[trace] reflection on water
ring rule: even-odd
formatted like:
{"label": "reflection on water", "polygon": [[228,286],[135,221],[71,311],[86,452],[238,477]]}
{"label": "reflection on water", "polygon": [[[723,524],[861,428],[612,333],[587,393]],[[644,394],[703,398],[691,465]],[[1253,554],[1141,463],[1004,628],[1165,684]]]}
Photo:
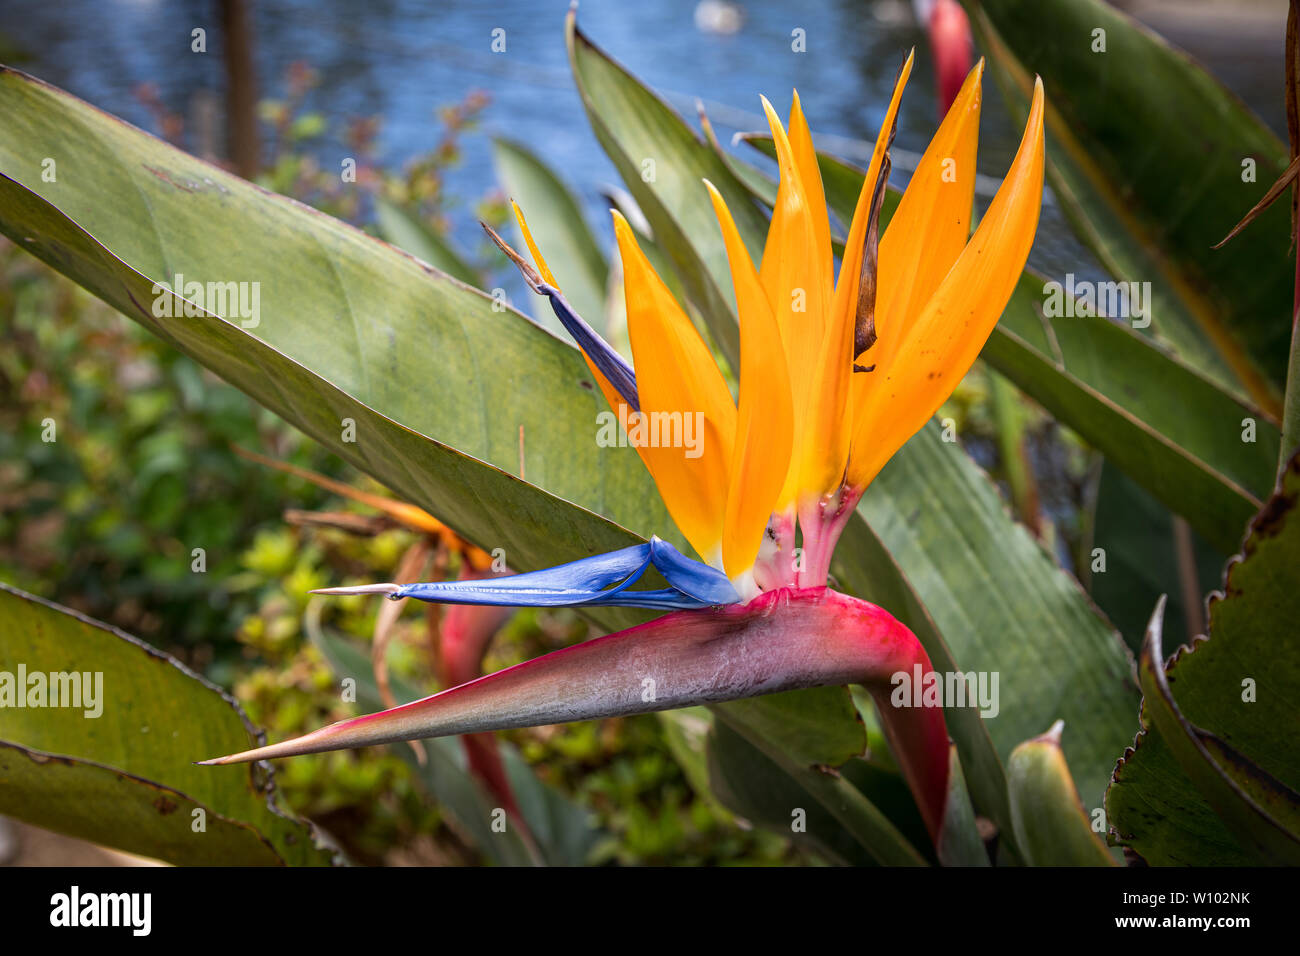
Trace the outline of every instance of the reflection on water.
{"label": "reflection on water", "polygon": [[[320,72],[321,83],[305,105],[334,117],[382,114],[380,159],[394,164],[432,148],[439,132],[432,112],[478,88],[491,94],[492,103],[484,115],[485,131],[526,141],[580,191],[596,223],[610,235],[598,184],[619,180],[591,133],[570,78],[562,28],[568,0],[503,0],[479,2],[253,0],[256,53],[263,95],[275,95],[289,63],[304,59]],[[751,124],[719,112],[714,118],[724,142],[737,125],[759,126],[758,93],[766,93],[783,112],[797,86],[814,130],[863,139],[873,138],[902,56],[915,44],[918,56],[896,140],[902,149],[923,149],[936,124],[931,71],[923,34],[910,23],[904,3],[843,0],[821,3],[747,2],[743,29],[733,35],[705,34],[695,27],[695,0],[582,0],[580,22],[592,38],[693,120],[689,98],[696,96],[755,115]],[[195,94],[222,88],[219,37],[211,0],[70,0],[37,4],[0,0],[0,48],[24,52],[21,67],[147,129],[152,120],[132,94],[140,83],[155,83],[167,108],[188,115]],[[1055,209],[1048,207],[1035,251],[1036,264],[1054,273],[1088,274],[1090,259],[1068,235]],[[979,145],[981,173],[1000,175],[1019,139],[989,82]],[[471,202],[494,185],[486,135],[465,140],[465,165],[450,176],[450,191]],[[1276,126],[1280,115],[1273,83],[1228,53],[1227,79]],[[464,204],[452,216],[458,240],[478,243],[471,212]],[[190,32],[196,27],[208,27],[209,54],[190,53]],[[791,52],[791,30],[806,30],[807,53]],[[321,160],[334,166],[341,144],[321,143]],[[506,52],[492,53],[492,30],[505,29]]]}

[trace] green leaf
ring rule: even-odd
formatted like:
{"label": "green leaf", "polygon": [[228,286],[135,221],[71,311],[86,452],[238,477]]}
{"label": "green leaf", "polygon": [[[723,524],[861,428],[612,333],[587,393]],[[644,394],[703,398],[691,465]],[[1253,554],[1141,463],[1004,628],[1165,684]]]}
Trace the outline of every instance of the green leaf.
{"label": "green leaf", "polygon": [[[425,507],[481,547],[503,548],[512,567],[530,569],[626,546],[654,532],[684,547],[635,451],[596,446],[597,415],[605,405],[577,351],[511,310],[496,311],[491,298],[429,269],[351,227],[224,173],[20,73],[0,71],[0,109],[9,120],[1,148],[0,231],[389,487],[400,497]],[[208,314],[155,318],[153,285],[180,273],[187,282],[260,281],[260,322],[250,330]],[[47,184],[27,156],[59,156],[59,181]],[[612,611],[598,616],[607,626],[623,626],[646,616]],[[526,482],[519,479],[521,431]]]}
{"label": "green leaf", "polygon": [[[954,673],[960,670],[949,646],[905,573],[875,531],[859,512],[850,522],[835,552],[832,573],[839,587],[888,609],[896,618],[905,623],[922,644],[930,657],[933,668],[942,673]],[[1009,832],[1011,821],[1003,762],[986,723],[976,709],[970,707],[946,708],[945,716],[949,734],[956,743],[965,771],[971,795],[981,811]]]}
{"label": "green leaf", "polygon": [[787,827],[794,809],[808,809],[808,801],[814,801],[821,809],[813,819],[821,819],[823,811],[833,817],[863,849],[882,865],[925,865],[926,859],[888,817],[843,775],[828,768],[808,766],[740,719],[732,712],[720,707],[713,710],[719,718],[715,726],[727,726],[784,772],[784,776],[777,775],[771,785],[787,798],[799,796],[799,803],[783,809]]}
{"label": "green leaf", "polygon": [[1048,106],[1047,180],[1077,232],[1115,279],[1150,282],[1152,329],[1190,363],[1232,388],[1240,381],[1274,418],[1280,417],[1279,384],[1284,382],[1294,262],[1288,261],[1289,225],[1284,205],[1278,203],[1224,249],[1211,249],[1282,173],[1289,157],[1282,143],[1220,83],[1183,54],[1110,5],[1096,0],[966,0],[972,24],[1005,97],[1023,117],[1035,72],[1043,78]]}
{"label": "green leaf", "polygon": [[[1127,645],[1136,655],[1140,650],[1151,609],[1162,593],[1169,595],[1165,621],[1171,633],[1179,635],[1189,634],[1190,620],[1198,622],[1197,631],[1203,630],[1204,596],[1220,583],[1226,556],[1208,545],[1194,532],[1188,532],[1195,584],[1194,595],[1184,595],[1178,556],[1180,546],[1174,516],[1147,492],[1107,461],[1102,467],[1097,492],[1090,553],[1080,557],[1090,571],[1089,592],[1124,637]],[[1092,570],[1094,564],[1104,556],[1104,570]],[[1094,559],[1092,555],[1098,547],[1105,553]]]}
{"label": "green leaf", "polygon": [[[260,742],[245,714],[231,698],[168,656],[115,629],[0,583],[0,784],[0,813],[49,829],[179,865],[329,865],[335,854],[320,844],[313,827],[283,808],[266,764],[212,770],[193,765],[195,748],[224,750]],[[81,706],[52,706],[56,674],[79,674]],[[47,706],[33,707],[31,678],[43,674]],[[20,692],[28,707],[5,695]],[[28,686],[18,686],[20,672],[28,675]]]}
{"label": "green leaf", "polygon": [[1027,271],[981,356],[1175,512],[1182,515],[1212,544],[1227,554],[1237,549],[1244,526],[1271,488],[1280,440],[1279,429],[1256,408],[1244,402],[1126,327],[1103,318],[1047,318],[1043,313],[1045,279]]}
{"label": "green leaf", "polygon": [[1140,665],[1144,694],[1142,729],[1116,769],[1106,800],[1115,837],[1153,863],[1239,865],[1262,862],[1295,863],[1300,857],[1300,760],[1294,744],[1294,707],[1300,695],[1300,660],[1277,636],[1291,632],[1300,610],[1300,595],[1294,585],[1294,570],[1300,557],[1300,460],[1291,459],[1276,492],[1252,523],[1241,556],[1229,564],[1222,593],[1211,597],[1209,636],[1179,650],[1162,667],[1161,606],[1152,618]]}
{"label": "green leaf", "polygon": [[808,766],[837,767],[863,754],[867,745],[866,732],[848,687],[825,687],[803,691],[787,692],[740,700],[718,705],[712,709],[725,712],[726,718],[734,723],[743,723],[749,732],[779,743],[784,753],[793,761]]}
{"label": "green leaf", "polygon": [[1092,828],[1090,818],[1081,803],[1061,747],[1062,722],[1058,721],[1048,732],[1026,741],[1015,748],[1008,762],[1009,788],[1018,844],[1032,866],[1114,866],[1116,862]]}
{"label": "green leaf", "polygon": [[607,835],[598,827],[592,814],[556,788],[542,781],[516,747],[501,740],[501,754],[511,789],[531,832],[539,845],[544,861],[551,866],[575,867],[586,865],[599,841]]}
{"label": "green leaf", "polygon": [[[570,303],[581,316],[598,329],[604,324],[608,264],[599,244],[587,224],[579,202],[559,178],[525,146],[497,137],[493,142],[493,155],[499,181],[507,195],[518,203],[528,221],[533,237]],[[561,328],[546,298],[532,295],[534,314],[542,324],[557,331]],[[519,234],[519,250],[524,248],[523,237]]]}
{"label": "green leaf", "polygon": [[[723,721],[713,721],[708,728],[705,753],[708,786],[724,806],[744,820],[791,839],[797,844],[805,844],[817,854],[837,863],[849,865],[876,865],[876,858],[843,827],[831,812],[803,788],[798,781]],[[919,838],[928,840],[922,825]]]}
{"label": "green leaf", "polygon": [[567,20],[567,37],[574,78],[594,132],[649,221],[656,242],[676,266],[691,301],[702,316],[707,333],[732,369],[737,367],[739,336],[734,314],[734,296],[723,240],[701,179],[709,179],[723,196],[755,261],[763,250],[752,238],[766,233],[765,219],[748,192],[716,154],[702,142],[669,106],[598,48],[576,26],[576,14],[571,10]]}
{"label": "green leaf", "polygon": [[394,203],[382,197],[377,197],[375,201],[379,232],[385,240],[468,285],[477,287],[482,281],[480,275],[446,239],[430,228],[416,216]]}
{"label": "green leaf", "polygon": [[1143,713],[1169,747],[1176,761],[1242,847],[1262,862],[1284,865],[1300,864],[1300,795],[1259,767],[1218,736],[1191,723],[1180,710],[1172,694],[1163,656],[1162,633],[1163,602],[1159,602],[1152,617],[1143,653],[1139,660],[1139,674],[1143,691]]}

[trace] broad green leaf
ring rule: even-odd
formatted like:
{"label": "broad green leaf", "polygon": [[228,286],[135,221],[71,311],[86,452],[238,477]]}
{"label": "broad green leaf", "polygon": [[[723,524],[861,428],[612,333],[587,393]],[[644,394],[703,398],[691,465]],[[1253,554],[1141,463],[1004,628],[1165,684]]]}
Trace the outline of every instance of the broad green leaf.
{"label": "broad green leaf", "polygon": [[1280,141],[1220,83],[1183,54],[1109,4],[1096,0],[965,0],[975,32],[1009,103],[1023,117],[1035,73],[1043,78],[1048,106],[1047,179],[1075,229],[1115,279],[1150,283],[1152,329],[1191,364],[1233,388],[1238,383],[1275,418],[1280,416],[1279,387],[1285,378],[1294,262],[1290,261],[1288,217],[1283,204],[1277,204],[1223,249],[1211,249],[1282,173],[1289,157]]}
{"label": "broad green leaf", "polygon": [[1032,866],[1114,866],[1116,862],[1092,828],[1090,815],[1085,813],[1061,748],[1062,722],[1058,722],[1046,733],[1026,741],[1014,749],[1008,762],[1009,788],[1018,844]]}
{"label": "broad green leaf", "polygon": [[744,724],[749,732],[783,742],[783,749],[791,760],[809,766],[837,767],[851,759],[862,755],[867,745],[865,729],[851,695],[846,687],[826,687],[809,690],[768,695],[721,704],[712,709],[724,711],[727,719]]}
{"label": "broad green leaf", "polygon": [[1238,864],[1300,860],[1300,761],[1295,748],[1294,703],[1300,695],[1300,661],[1279,638],[1293,632],[1300,604],[1293,574],[1300,556],[1300,463],[1294,457],[1279,480],[1278,490],[1252,522],[1241,556],[1229,564],[1222,592],[1211,597],[1209,636],[1179,650],[1163,665],[1160,607],[1153,618],[1141,664],[1144,695],[1142,730],[1117,768],[1107,798],[1108,819],[1117,839],[1154,864]]}
{"label": "broad green leaf", "polygon": [[[864,597],[885,608],[908,626],[927,651],[934,670],[951,674],[961,670],[927,608],[901,568],[874,530],[860,513],[852,519],[837,548],[832,566],[832,573],[838,586],[850,593]],[[997,822],[1004,831],[1010,831],[1011,823],[1004,767],[988,726],[974,707],[948,708],[945,715],[949,733],[957,745],[971,795],[981,812]]]}
{"label": "broad green leaf", "polygon": [[1163,655],[1162,634],[1163,602],[1158,603],[1153,614],[1138,667],[1143,694],[1143,717],[1159,734],[1188,778],[1217,814],[1220,821],[1246,851],[1262,862],[1285,865],[1300,865],[1300,795],[1267,773],[1222,739],[1186,720],[1172,694]]}
{"label": "broad green leaf", "polygon": [[[335,854],[320,844],[313,826],[292,816],[281,803],[265,763],[213,770],[193,765],[195,749],[245,747],[257,740],[250,722],[233,700],[168,656],[119,631],[0,583],[0,814],[125,851],[184,865],[329,865]],[[53,706],[55,690],[75,701]]]}
{"label": "broad green leaf", "polygon": [[[817,853],[833,861],[855,865],[873,865],[876,859],[793,777],[704,707],[659,713],[670,748],[698,794],[750,822],[800,843],[807,841]],[[928,848],[930,841],[911,792],[894,766],[886,770],[855,756],[837,767],[837,772],[847,779],[894,823],[915,848]],[[798,696],[784,693],[771,699],[788,701],[782,710],[803,722],[793,705]],[[879,747],[886,747],[882,736],[876,734]],[[822,707],[834,702],[825,697]]]}
{"label": "broad green leaf", "polygon": [[[605,404],[576,350],[511,310],[496,311],[490,297],[443,276],[351,227],[224,173],[20,73],[0,71],[0,110],[8,119],[1,147],[0,229],[20,245],[202,363],[346,459],[487,549],[503,548],[510,566],[526,570],[625,546],[653,532],[684,546],[635,451],[596,446],[597,416]],[[196,282],[260,282],[260,322],[242,329],[239,316],[155,317],[154,303],[179,304],[152,288],[177,274]],[[30,156],[58,157],[59,181],[46,184]],[[599,616],[609,626],[645,618],[616,612]]]}
{"label": "broad green leaf", "polygon": [[[562,181],[525,146],[502,138],[493,141],[493,154],[498,180],[508,197],[516,201],[524,213],[534,238],[569,302],[579,314],[598,329],[603,326],[609,263],[587,224],[580,204]],[[560,329],[547,299],[531,295],[533,313],[547,328]],[[525,249],[522,235],[517,235],[519,249]]]}
{"label": "broad green leaf", "polygon": [[[819,856],[838,864],[863,866],[876,865],[877,861],[866,848],[856,841],[827,809],[801,786],[798,781],[723,721],[712,721],[708,728],[704,753],[707,785],[720,802],[744,821],[789,838],[797,845],[805,845]],[[928,841],[922,826],[920,838]]]}
{"label": "broad green leaf", "polygon": [[1182,515],[1212,544],[1226,554],[1238,548],[1244,526],[1269,492],[1276,466],[1280,432],[1264,415],[1128,328],[1103,318],[1050,318],[1043,315],[1044,279],[1027,271],[981,356],[1106,456],[1108,460],[1174,511]]}
{"label": "broad green leaf", "polygon": [[1226,557],[1189,529],[1196,588],[1191,608],[1186,604],[1178,557],[1179,544],[1173,515],[1154,498],[1108,461],[1101,467],[1089,552],[1080,558],[1089,566],[1089,592],[1124,637],[1127,644],[1135,654],[1140,650],[1151,609],[1162,594],[1167,594],[1166,631],[1177,636],[1189,634],[1189,614],[1203,630],[1204,596],[1220,583]]}
{"label": "broad green leaf", "polygon": [[[887,816],[843,775],[827,768],[812,767],[789,755],[787,750],[724,708],[715,708],[714,712],[719,718],[714,728],[725,726],[736,733],[785,773],[772,784],[784,794],[802,797],[798,806],[804,806],[804,799],[813,801],[840,824],[858,844],[879,863],[885,865],[925,865],[926,859]],[[796,807],[786,809],[787,820]]]}
{"label": "broad green leaf", "polygon": [[1219,735],[1291,789],[1300,790],[1300,749],[1295,746],[1294,726],[1295,702],[1300,699],[1300,655],[1294,654],[1284,636],[1295,633],[1296,622],[1300,620],[1300,588],[1295,587],[1295,574],[1300,565],[1300,458],[1293,456],[1278,481],[1277,489],[1252,522],[1239,559],[1228,564],[1222,593],[1213,594],[1209,602],[1209,639],[1198,643],[1167,666],[1170,681],[1176,688],[1177,703],[1188,720]]}
{"label": "broad green leaf", "polygon": [[605,833],[596,826],[594,816],[554,787],[543,782],[514,745],[501,742],[501,754],[511,789],[530,830],[540,847],[547,865],[571,867],[585,865]]}
{"label": "broad green leaf", "polygon": [[396,204],[379,196],[375,201],[379,232],[386,241],[400,248],[449,275],[471,286],[478,286],[482,281],[477,272],[450,243],[414,215]]}
{"label": "broad green leaf", "polygon": [[[1065,751],[1086,807],[1099,806],[1114,756],[1130,737],[1137,699],[1131,676],[1131,660],[1118,635],[1097,613],[1079,585],[1023,527],[1012,520],[991,481],[955,443],[946,443],[932,421],[896,455],[868,489],[859,510],[901,567],[937,625],[958,671],[998,676],[998,713],[982,721],[1004,761],[1017,744],[1059,719],[1090,730],[1065,741]],[[961,757],[977,802],[981,799],[970,760],[964,751]],[[870,574],[844,574],[870,588]]]}

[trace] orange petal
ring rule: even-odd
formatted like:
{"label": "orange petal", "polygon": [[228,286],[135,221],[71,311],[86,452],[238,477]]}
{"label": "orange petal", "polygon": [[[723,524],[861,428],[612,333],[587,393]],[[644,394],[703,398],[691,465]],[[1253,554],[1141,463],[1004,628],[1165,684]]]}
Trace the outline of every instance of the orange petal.
{"label": "orange petal", "polygon": [[762,100],[776,146],[781,182],[764,257],[765,272],[760,269],[760,278],[780,330],[792,389],[794,416],[794,443],[787,480],[777,505],[781,509],[794,498],[801,486],[806,460],[816,461],[825,453],[810,419],[821,408],[816,390],[819,380],[830,292],[819,264],[817,224],[809,197],[805,193],[792,146],[770,102]]}
{"label": "orange petal", "polygon": [[723,569],[734,579],[748,571],[756,559],[763,534],[788,473],[793,434],[792,392],[779,328],[756,271],[723,198],[711,183],[706,181],[727,251],[740,318],[740,359],[739,404],[733,460],[725,507],[723,545]]}
{"label": "orange petal", "polygon": [[793,95],[789,129],[789,140],[795,165],[813,222],[813,230],[817,243],[817,259],[824,288],[830,291],[833,287],[833,258],[829,219],[823,183],[812,137],[796,90]]}
{"label": "orange petal", "polygon": [[[705,560],[718,561],[736,426],[736,409],[730,391],[706,344],[644,255],[627,221],[615,210],[614,223],[623,268],[628,326],[637,378],[643,440],[639,450],[676,525]],[[629,441],[635,443],[637,438],[629,429]]]}
{"label": "orange petal", "polygon": [[858,289],[865,235],[872,194],[913,60],[910,54],[900,73],[873,155],[851,226],[838,284],[835,288],[826,323],[811,366],[812,373],[805,385],[791,366],[797,406],[801,395],[808,399],[802,414],[796,411],[796,439],[799,473],[798,487],[805,499],[816,499],[837,489],[843,480],[852,434],[852,408],[849,401],[852,372],[852,353]]}
{"label": "orange petal", "polygon": [[1013,164],[974,235],[921,313],[906,331],[890,367],[864,375],[881,376],[865,394],[865,403],[855,410],[855,433],[849,472],[850,483],[856,487],[865,486],[899,447],[929,420],[971,367],[1011,296],[1032,246],[1041,207],[1044,158],[1043,120],[1044,102],[1041,80],[1036,80],[1027,126]]}
{"label": "orange petal", "polygon": [[832,310],[837,322],[855,319],[864,244],[875,186],[887,145],[889,133],[894,126],[902,95],[911,72],[914,59],[914,50],[905,61],[899,75],[878,136],[854,213],[845,245],[845,250],[836,285]]}
{"label": "orange petal", "polygon": [[[625,401],[618,391],[584,351],[583,357],[606,402],[619,418],[620,424],[625,424],[627,411]],[[560,291],[560,288],[533,238],[522,211],[512,198],[511,205],[523,237],[536,266],[546,283]]]}
{"label": "orange petal", "polygon": [[970,73],[913,174],[880,242],[875,327],[878,343],[863,364],[887,365],[904,337],[907,325],[925,306],[966,245],[969,235],[974,191],[981,99],[981,82],[984,65],[982,58]]}
{"label": "orange petal", "polygon": [[542,277],[548,284],[559,290],[560,288],[534,240],[521,209],[512,198],[511,205],[515,216],[526,244]]}

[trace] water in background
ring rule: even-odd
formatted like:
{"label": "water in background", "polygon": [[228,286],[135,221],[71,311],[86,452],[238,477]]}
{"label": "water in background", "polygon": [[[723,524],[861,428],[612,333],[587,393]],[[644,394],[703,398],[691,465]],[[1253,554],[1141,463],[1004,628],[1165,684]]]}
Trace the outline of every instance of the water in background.
{"label": "water in background", "polygon": [[[511,0],[433,3],[426,0],[253,0],[254,42],[262,96],[279,96],[288,64],[303,59],[320,72],[321,82],[305,106],[334,118],[382,114],[380,160],[398,164],[433,147],[440,131],[433,112],[478,88],[491,94],[483,131],[527,142],[581,194],[596,227],[612,237],[599,185],[620,181],[592,134],[571,79],[562,32],[568,0]],[[703,32],[694,25],[695,0],[582,0],[579,22],[590,37],[694,122],[693,97],[704,97],[724,143],[735,129],[763,127],[757,95],[764,93],[785,113],[791,89],[797,87],[814,131],[867,140],[875,136],[901,59],[912,45],[919,55],[899,122],[898,147],[920,151],[938,124],[926,41],[900,0],[827,0],[821,3],[743,2],[744,26],[731,36]],[[223,88],[215,3],[204,0],[65,0],[38,4],[0,0],[0,48],[23,56],[14,64],[148,130],[153,122],[133,93],[141,83],[155,83],[167,108],[188,116],[194,94]],[[1225,78],[1276,128],[1280,121],[1280,36],[1276,56],[1252,59],[1255,68],[1241,69],[1241,56],[1222,53]],[[979,162],[982,174],[1001,176],[1019,139],[991,81],[986,84]],[[1035,264],[1052,274],[1092,272],[1091,259],[1074,241],[1049,201],[1035,249]],[[472,135],[465,140],[465,164],[448,178],[451,193],[472,202],[495,185],[487,136]],[[455,238],[468,247],[480,240],[468,203],[452,213]],[[209,54],[190,53],[190,31],[198,25],[209,29]],[[323,164],[336,167],[342,144],[322,143],[317,150]],[[807,53],[791,52],[791,30],[806,30]],[[492,53],[493,29],[505,29],[506,52]]]}

